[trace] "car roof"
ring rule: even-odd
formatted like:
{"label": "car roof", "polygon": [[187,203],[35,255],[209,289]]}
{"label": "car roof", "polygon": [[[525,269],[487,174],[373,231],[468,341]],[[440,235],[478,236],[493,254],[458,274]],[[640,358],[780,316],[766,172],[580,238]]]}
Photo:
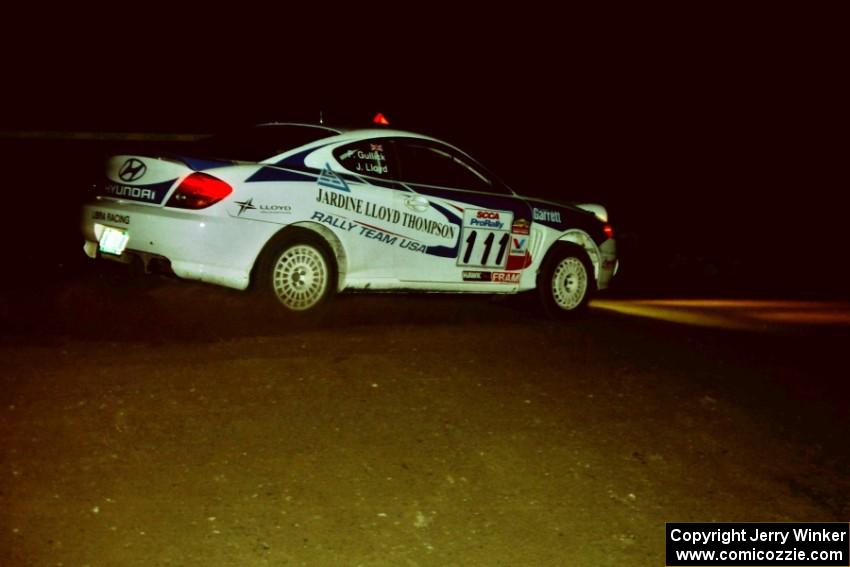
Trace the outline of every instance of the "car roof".
{"label": "car roof", "polygon": [[322,124],[303,123],[291,122],[264,122],[266,123],[261,123],[245,126],[247,128],[262,128],[285,127],[292,126],[306,128],[311,128],[322,129],[337,133],[342,133],[345,129]]}
{"label": "car roof", "polygon": [[335,136],[341,136],[347,138],[391,137],[395,136],[404,137],[413,137],[431,140],[446,143],[441,140],[419,133],[403,130],[386,128],[333,126],[324,124],[301,123],[291,122],[269,122],[254,125],[254,127],[260,128],[267,127],[290,126],[309,128],[323,129],[335,133]]}
{"label": "car roof", "polygon": [[299,127],[310,127],[323,129],[334,133],[316,140],[265,159],[260,163],[274,163],[283,158],[297,153],[331,144],[358,141],[372,138],[403,137],[433,141],[453,148],[465,154],[462,150],[441,140],[423,134],[402,130],[383,128],[344,128],[328,126],[323,124],[295,123],[268,123],[258,124],[254,127],[292,126]]}

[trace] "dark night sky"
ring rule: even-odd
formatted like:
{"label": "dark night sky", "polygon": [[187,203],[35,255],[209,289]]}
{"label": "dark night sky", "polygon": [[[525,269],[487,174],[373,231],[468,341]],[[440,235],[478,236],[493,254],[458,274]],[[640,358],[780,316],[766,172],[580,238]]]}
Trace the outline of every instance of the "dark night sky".
{"label": "dark night sky", "polygon": [[[61,40],[42,30],[50,49],[20,49],[25,56],[8,61],[12,78],[0,120],[0,129],[152,131],[216,131],[231,125],[270,120],[315,120],[321,108],[328,122],[364,123],[377,109],[386,113],[397,127],[436,135],[463,147],[503,176],[518,192],[557,198],[595,199],[609,204],[616,229],[642,254],[663,246],[667,258],[683,249],[692,258],[732,256],[737,264],[755,263],[774,279],[784,272],[775,266],[791,255],[803,255],[813,274],[819,262],[836,263],[828,242],[846,239],[842,218],[846,188],[846,66],[847,41],[837,33],[838,13],[726,8],[722,11],[632,8],[625,12],[601,7],[597,13],[487,14],[455,19],[435,7],[433,13],[366,21],[321,17],[301,26],[273,18],[256,28],[235,22],[170,23],[130,41],[119,41],[119,35],[62,31]],[[27,36],[30,47],[40,38]]]}

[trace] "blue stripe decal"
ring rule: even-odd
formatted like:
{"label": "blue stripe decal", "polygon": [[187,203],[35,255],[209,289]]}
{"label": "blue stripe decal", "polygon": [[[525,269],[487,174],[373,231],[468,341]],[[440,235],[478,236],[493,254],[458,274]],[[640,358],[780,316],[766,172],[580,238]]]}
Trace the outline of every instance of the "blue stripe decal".
{"label": "blue stripe decal", "polygon": [[426,254],[439,257],[450,258],[457,258],[459,251],[459,247],[462,230],[462,220],[459,216],[440,205],[432,202],[431,206],[443,215],[449,223],[456,225],[458,228],[458,239],[454,247],[442,246],[428,246],[426,249]]}
{"label": "blue stripe decal", "polygon": [[250,176],[245,182],[289,181],[304,181],[311,182],[316,180],[316,176],[308,173],[302,173],[290,170],[267,166],[262,168]]}
{"label": "blue stripe decal", "polygon": [[277,166],[289,167],[297,169],[303,169],[306,165],[305,161],[307,156],[313,152],[331,144],[328,143],[305,150],[287,157],[276,163]]}
{"label": "blue stripe decal", "polygon": [[387,180],[379,180],[375,178],[370,178],[368,179],[364,179],[364,182],[377,186],[384,188],[400,191],[407,192],[411,192],[411,190],[401,183],[393,181]]}
{"label": "blue stripe decal", "polygon": [[184,156],[177,156],[177,158],[184,162],[189,167],[196,171],[200,171],[218,168],[233,165],[233,162],[221,160],[214,160]]}
{"label": "blue stripe decal", "polygon": [[346,181],[355,183],[364,184],[369,184],[369,182],[362,178],[355,175],[341,172],[334,172],[338,177],[342,177]]}

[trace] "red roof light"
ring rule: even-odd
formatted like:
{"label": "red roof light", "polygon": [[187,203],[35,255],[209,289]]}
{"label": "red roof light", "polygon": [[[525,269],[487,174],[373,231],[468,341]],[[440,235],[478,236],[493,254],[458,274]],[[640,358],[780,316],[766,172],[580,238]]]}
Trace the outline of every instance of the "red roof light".
{"label": "red roof light", "polygon": [[390,124],[386,117],[381,113],[379,113],[381,112],[377,113],[373,119],[373,123],[378,125],[387,126]]}

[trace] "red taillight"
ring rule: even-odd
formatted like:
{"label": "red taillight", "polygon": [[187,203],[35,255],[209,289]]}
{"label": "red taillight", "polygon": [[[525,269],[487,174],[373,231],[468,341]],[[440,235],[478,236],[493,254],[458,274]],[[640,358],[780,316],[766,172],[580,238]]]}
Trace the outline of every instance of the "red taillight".
{"label": "red taillight", "polygon": [[207,174],[199,172],[195,172],[184,179],[167,202],[165,206],[188,209],[200,209],[210,206],[226,197],[232,193],[232,187],[223,181]]}
{"label": "red taillight", "polygon": [[603,231],[607,237],[607,238],[612,239],[614,236],[614,231],[611,225],[606,223],[603,227]]}
{"label": "red taillight", "polygon": [[389,121],[387,119],[381,112],[377,113],[373,119],[373,123],[378,125],[382,125],[384,126],[389,125]]}

